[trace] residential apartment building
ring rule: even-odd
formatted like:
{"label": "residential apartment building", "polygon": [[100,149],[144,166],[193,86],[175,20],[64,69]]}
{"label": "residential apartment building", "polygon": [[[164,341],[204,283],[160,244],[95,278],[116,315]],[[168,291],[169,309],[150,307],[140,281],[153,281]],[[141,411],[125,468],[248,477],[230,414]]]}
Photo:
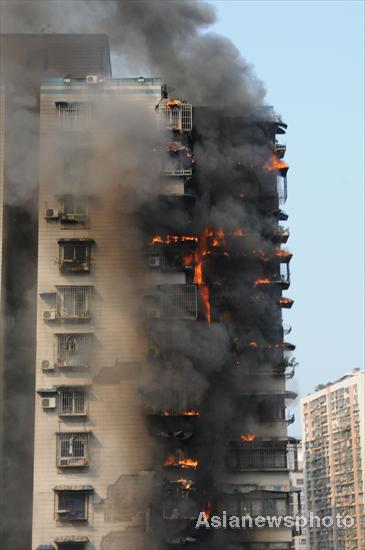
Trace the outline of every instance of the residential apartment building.
{"label": "residential apartment building", "polygon": [[[282,308],[290,308],[294,301],[281,295],[290,285],[290,253],[280,247],[290,234],[278,223],[288,217],[279,207],[285,202],[287,165],[281,161],[286,147],[277,143],[275,135],[285,132],[285,125],[273,112],[237,122],[235,130],[244,142],[259,127],[257,142],[270,151],[270,167],[263,168],[262,187],[246,175],[244,187],[247,212],[244,231],[239,227],[226,233],[219,227],[202,229],[194,224],[194,208],[201,198],[202,176],[195,175],[194,140],[199,143],[199,130],[212,116],[225,134],[231,120],[201,108],[195,108],[183,98],[168,98],[164,84],[157,78],[112,79],[90,75],[87,79],[70,77],[42,80],[41,101],[36,379],[33,522],[32,550],[144,550],[179,547],[189,543],[205,548],[290,550],[293,532],[287,528],[211,533],[198,532],[193,528],[199,512],[260,515],[284,515],[290,511],[289,453],[296,445],[287,437],[287,425],[294,419],[286,410],[287,401],[296,397],[285,389],[286,379],[294,376],[293,345],[283,339],[290,329],[282,327]],[[267,252],[255,250],[246,235],[256,230]],[[234,306],[236,273],[240,275],[246,292],[239,295],[239,307]],[[234,190],[223,186],[216,189],[215,201]]]}
{"label": "residential apartment building", "polygon": [[[304,486],[304,462],[303,449],[301,441],[297,439],[296,450],[296,464],[294,460],[292,466],[290,469],[290,482],[292,491],[291,504],[291,513],[293,517],[300,517],[307,518],[306,510]],[[295,531],[292,544],[292,550],[306,550],[307,546],[306,531],[306,527],[301,527]],[[299,494],[299,498],[295,498],[295,493]]]}
{"label": "residential apartment building", "polygon": [[355,525],[346,527],[338,527],[335,521],[333,528],[314,527],[307,530],[309,548],[316,550],[358,550],[364,547],[365,541],[364,487],[365,473],[365,371],[354,370],[338,380],[319,389],[302,400],[302,415],[303,441],[305,452],[305,486],[307,510],[321,517],[328,516],[335,518],[336,514],[353,517]]}

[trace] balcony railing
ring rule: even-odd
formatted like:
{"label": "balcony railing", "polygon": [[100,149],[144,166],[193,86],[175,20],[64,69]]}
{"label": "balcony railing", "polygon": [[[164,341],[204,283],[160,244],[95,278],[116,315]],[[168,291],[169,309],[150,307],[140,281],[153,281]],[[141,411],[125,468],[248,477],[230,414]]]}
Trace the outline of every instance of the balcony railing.
{"label": "balcony railing", "polygon": [[185,103],[179,100],[168,99],[159,105],[160,125],[160,129],[179,131],[192,131],[192,105],[188,103]]}

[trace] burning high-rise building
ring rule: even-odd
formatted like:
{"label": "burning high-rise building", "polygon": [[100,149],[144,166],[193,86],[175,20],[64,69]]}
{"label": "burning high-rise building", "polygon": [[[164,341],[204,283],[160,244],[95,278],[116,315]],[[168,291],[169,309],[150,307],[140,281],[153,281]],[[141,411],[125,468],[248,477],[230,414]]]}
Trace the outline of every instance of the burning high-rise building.
{"label": "burning high-rise building", "polygon": [[[26,294],[31,307],[34,303],[32,270],[38,267],[37,320],[18,325],[32,351],[35,346],[33,331],[36,325],[36,360],[22,352],[20,330],[7,330],[6,338],[24,364],[31,366],[19,395],[26,394],[32,412],[35,377],[35,428],[32,550],[159,550],[190,545],[198,549],[289,550],[293,533],[286,527],[242,530],[195,529],[196,518],[203,512],[206,518],[224,511],[231,515],[287,515],[290,499],[288,455],[296,444],[287,437],[287,425],[294,420],[286,407],[295,394],[286,390],[286,379],[293,377],[296,364],[282,319],[282,308],[290,308],[294,301],[282,293],[290,286],[290,252],[284,247],[290,232],[282,224],[289,217],[281,208],[286,199],[285,145],[277,140],[287,127],[263,101],[265,91],[229,40],[200,31],[215,20],[211,7],[202,2],[69,2],[78,8],[65,13],[64,3],[37,3],[30,16],[33,33],[44,13],[50,14],[50,30],[65,19],[79,31],[84,14],[88,30],[99,32],[102,19],[116,50],[134,71],[147,68],[160,78],[111,79],[103,48],[93,70],[77,69],[78,47],[69,68],[59,65],[57,74],[43,73],[50,57],[41,52],[32,58],[42,75],[39,110],[21,94],[21,112],[15,119],[18,137],[30,121],[40,124],[39,178],[26,178],[26,139],[12,140],[11,173],[28,199],[22,206],[32,223],[38,218],[38,241],[22,226],[27,239],[18,247],[24,254],[19,295],[12,291],[15,306]],[[16,400],[7,412],[7,442],[12,442],[11,410],[18,411]],[[29,199],[37,201],[38,216],[32,217]],[[28,486],[21,491],[23,503],[30,502]],[[39,197],[28,192],[39,188]],[[19,279],[10,279],[15,290]],[[8,259],[12,245],[7,241]]]}
{"label": "burning high-rise building", "polygon": [[122,548],[175,548],[189,543],[198,548],[290,549],[292,534],[289,528],[210,532],[193,527],[201,510],[208,516],[225,511],[232,515],[286,515],[289,511],[288,445],[287,424],[293,421],[285,406],[296,395],[285,390],[285,380],[294,374],[295,361],[289,356],[295,347],[284,338],[290,329],[282,327],[282,308],[293,305],[281,292],[289,286],[290,253],[283,248],[289,232],[279,224],[288,217],[280,208],[286,198],[286,165],[282,159],[286,148],[275,140],[287,127],[270,109],[258,109],[249,115],[233,116],[229,109],[195,108],[181,97],[168,97],[167,89],[158,78],[112,79],[90,75],[85,79],[71,78],[43,80],[41,88],[41,152],[40,161],[35,463],[33,518],[33,548],[118,550]]}

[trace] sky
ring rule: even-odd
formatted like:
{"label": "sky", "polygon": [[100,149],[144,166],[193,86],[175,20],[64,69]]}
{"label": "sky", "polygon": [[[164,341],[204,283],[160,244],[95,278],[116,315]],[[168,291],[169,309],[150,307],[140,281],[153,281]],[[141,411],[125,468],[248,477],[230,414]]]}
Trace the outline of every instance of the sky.
{"label": "sky", "polygon": [[[283,209],[289,214],[290,237],[287,246],[294,254],[291,264],[292,285],[285,294],[295,300],[293,308],[285,312],[285,323],[292,324],[292,332],[285,338],[298,346],[294,353],[300,364],[291,386],[302,396],[309,394],[316,385],[337,379],[353,368],[363,368],[364,199],[364,26],[364,4],[359,1],[223,1],[210,2],[217,7],[218,21],[213,30],[229,37],[247,60],[255,66],[256,74],[265,83],[268,101],[288,124],[286,161],[291,165],[288,174],[288,200]],[[291,429],[292,433],[299,434],[299,398],[295,405],[297,421]]]}

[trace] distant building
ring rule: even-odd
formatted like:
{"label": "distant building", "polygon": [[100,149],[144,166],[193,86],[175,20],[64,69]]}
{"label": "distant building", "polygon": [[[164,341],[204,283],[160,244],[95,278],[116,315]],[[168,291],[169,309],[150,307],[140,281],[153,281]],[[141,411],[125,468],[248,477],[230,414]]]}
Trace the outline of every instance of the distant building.
{"label": "distant building", "polygon": [[305,486],[307,510],[321,517],[330,516],[335,520],[336,514],[353,517],[356,523],[351,527],[343,528],[336,526],[336,520],[331,528],[315,527],[308,529],[308,547],[312,550],[358,550],[365,547],[364,481],[365,477],[365,371],[354,370],[335,382],[327,384],[302,400],[302,424],[305,455]]}
{"label": "distant building", "polygon": [[[291,497],[291,513],[293,517],[301,516],[306,517],[305,495],[304,490],[304,472],[303,449],[301,441],[298,441],[296,448],[297,458],[296,467],[290,467],[289,475],[292,494]],[[292,550],[306,550],[307,546],[306,528],[302,528],[299,532],[294,532],[293,535]],[[299,498],[296,498],[296,494],[299,494]]]}

